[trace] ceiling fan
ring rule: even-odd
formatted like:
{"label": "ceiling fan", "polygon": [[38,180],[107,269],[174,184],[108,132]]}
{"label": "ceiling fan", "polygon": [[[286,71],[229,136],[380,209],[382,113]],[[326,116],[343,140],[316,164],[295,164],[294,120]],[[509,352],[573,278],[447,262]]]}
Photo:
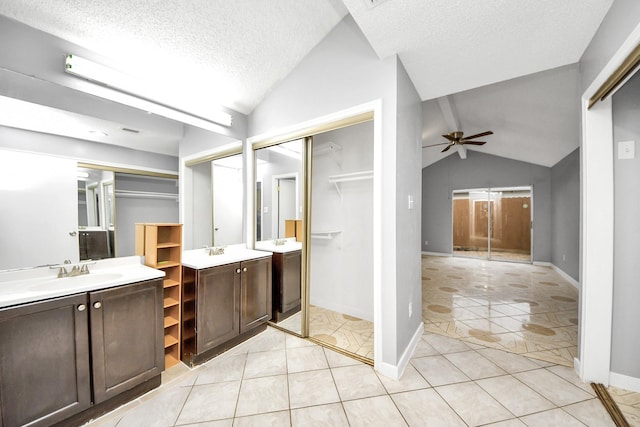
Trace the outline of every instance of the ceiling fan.
{"label": "ceiling fan", "polygon": [[485,136],[492,135],[493,133],[492,131],[488,131],[466,137],[463,137],[463,131],[455,131],[442,136],[448,140],[449,142],[424,146],[421,148],[424,148],[443,145],[448,144],[441,152],[445,152],[449,150],[452,146],[459,145],[484,145],[487,141],[471,141],[473,139]]}

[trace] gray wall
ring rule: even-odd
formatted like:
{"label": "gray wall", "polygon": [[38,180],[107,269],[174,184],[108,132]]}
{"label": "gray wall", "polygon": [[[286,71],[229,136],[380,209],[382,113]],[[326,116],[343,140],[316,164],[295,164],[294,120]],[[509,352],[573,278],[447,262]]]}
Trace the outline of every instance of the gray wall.
{"label": "gray wall", "polygon": [[615,0],[589,45],[580,59],[581,87],[580,95],[582,95],[589,86],[629,35],[633,31],[640,21],[640,2],[637,0]]}
{"label": "gray wall", "polygon": [[494,187],[533,186],[533,214],[534,218],[533,243],[533,261],[551,262],[551,245],[550,241],[551,225],[551,169],[545,167],[468,150],[467,159],[461,160],[456,152],[444,159],[422,170],[422,250],[429,252],[452,253],[452,209],[451,196],[453,190]]}
{"label": "gray wall", "polygon": [[[421,148],[422,136],[422,102],[402,63],[398,60],[397,69],[397,139],[398,149],[396,161],[397,173],[396,192],[396,236],[398,247],[397,292],[396,308],[397,318],[398,342],[402,349],[409,343],[412,335],[422,322],[421,300],[422,301],[420,224],[422,215]],[[409,209],[408,202],[410,196],[413,200],[413,207]]]}
{"label": "gray wall", "polygon": [[[614,270],[613,313],[611,363],[611,371],[640,379],[640,335],[637,330],[640,319],[640,314],[637,305],[640,300],[640,293],[638,264],[639,258],[638,244],[640,240],[640,148],[637,143],[640,139],[640,75],[636,73],[613,97],[614,149]],[[618,159],[618,141],[636,140],[636,159]]]}
{"label": "gray wall", "polygon": [[551,262],[574,279],[579,283],[580,225],[580,152],[579,147],[551,168]]}

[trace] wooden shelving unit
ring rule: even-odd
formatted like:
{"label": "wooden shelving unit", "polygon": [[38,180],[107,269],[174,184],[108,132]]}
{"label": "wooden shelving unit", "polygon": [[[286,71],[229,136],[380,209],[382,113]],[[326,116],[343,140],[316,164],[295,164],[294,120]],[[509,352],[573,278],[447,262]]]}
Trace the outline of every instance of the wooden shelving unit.
{"label": "wooden shelving unit", "polygon": [[145,259],[145,265],[164,271],[166,275],[164,279],[164,335],[165,369],[169,368],[180,361],[181,325],[181,312],[182,276],[181,258],[182,224],[152,223],[137,223],[136,228],[136,255],[143,255]]}

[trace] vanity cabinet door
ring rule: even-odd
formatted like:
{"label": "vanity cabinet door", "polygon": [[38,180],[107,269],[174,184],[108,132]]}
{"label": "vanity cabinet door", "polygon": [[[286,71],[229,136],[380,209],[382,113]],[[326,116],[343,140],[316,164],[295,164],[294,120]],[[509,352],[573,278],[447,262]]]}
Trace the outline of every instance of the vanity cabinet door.
{"label": "vanity cabinet door", "polygon": [[164,368],[163,299],[162,279],[158,279],[89,293],[89,308],[91,312],[91,341],[93,364],[94,402],[99,403],[148,380],[160,374]]}
{"label": "vanity cabinet door", "polygon": [[239,325],[240,275],[240,263],[235,263],[204,269],[198,271],[197,285],[196,338],[197,353],[201,353],[223,343],[240,334]]}
{"label": "vanity cabinet door", "polygon": [[49,425],[67,418],[89,407],[91,402],[89,356],[88,313],[86,293],[0,310],[0,426],[37,425]]}
{"label": "vanity cabinet door", "polygon": [[271,257],[267,257],[241,262],[241,293],[240,316],[240,333],[243,333],[271,319],[272,313],[272,262]]}

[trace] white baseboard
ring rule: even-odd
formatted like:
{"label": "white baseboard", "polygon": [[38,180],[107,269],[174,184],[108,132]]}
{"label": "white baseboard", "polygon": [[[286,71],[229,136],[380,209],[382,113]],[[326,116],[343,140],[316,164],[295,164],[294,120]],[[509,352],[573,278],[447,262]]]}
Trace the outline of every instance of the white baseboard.
{"label": "white baseboard", "polygon": [[433,252],[422,251],[422,255],[434,256],[447,257],[452,257],[452,254],[445,253]]}
{"label": "white baseboard", "polygon": [[567,281],[572,284],[572,285],[578,289],[580,289],[580,285],[578,281],[577,281],[572,277],[555,265],[551,263],[551,267]]}
{"label": "white baseboard", "polygon": [[640,393],[640,378],[637,378],[612,372],[610,374],[610,385],[619,388],[638,393]]}
{"label": "white baseboard", "polygon": [[375,370],[388,377],[394,379],[399,379],[402,375],[412,356],[418,344],[420,339],[424,332],[424,325],[421,321],[411,340],[401,357],[396,366],[383,362],[375,362]]}
{"label": "white baseboard", "polygon": [[536,261],[532,261],[532,264],[536,266],[543,266],[550,267],[553,265],[549,262]]}
{"label": "white baseboard", "polygon": [[582,379],[580,375],[581,363],[580,359],[579,359],[576,357],[574,357],[573,364],[574,370],[578,376],[578,377]]}

